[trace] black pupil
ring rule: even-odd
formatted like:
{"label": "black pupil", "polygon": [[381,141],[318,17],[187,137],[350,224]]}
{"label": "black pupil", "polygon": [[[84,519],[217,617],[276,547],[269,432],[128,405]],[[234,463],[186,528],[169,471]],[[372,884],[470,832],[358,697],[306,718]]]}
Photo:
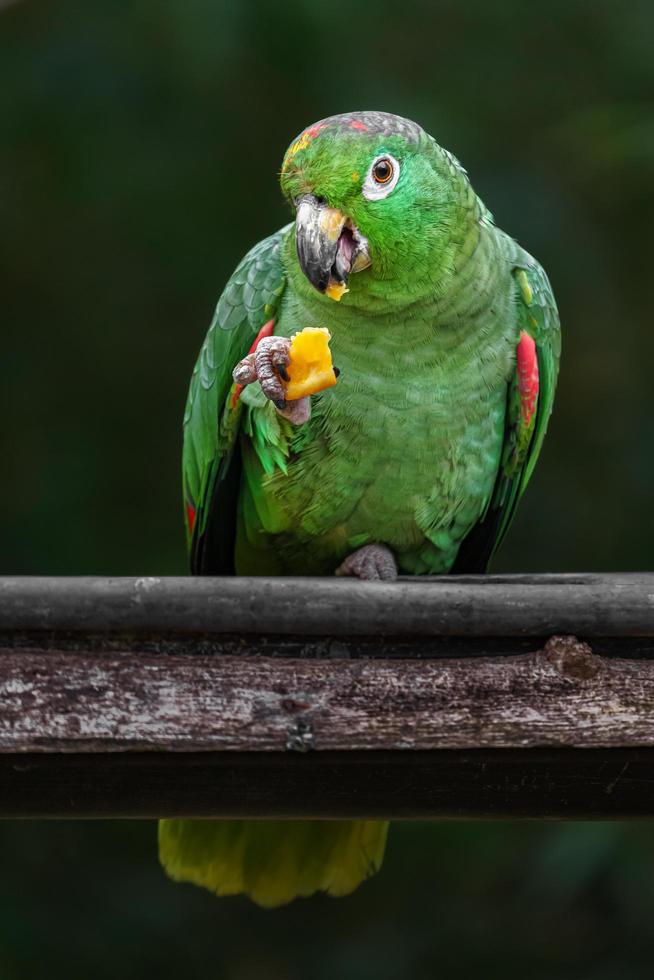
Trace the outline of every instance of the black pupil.
{"label": "black pupil", "polygon": [[379,162],[375,166],[375,176],[378,181],[385,182],[391,177],[391,166],[389,162],[384,160]]}

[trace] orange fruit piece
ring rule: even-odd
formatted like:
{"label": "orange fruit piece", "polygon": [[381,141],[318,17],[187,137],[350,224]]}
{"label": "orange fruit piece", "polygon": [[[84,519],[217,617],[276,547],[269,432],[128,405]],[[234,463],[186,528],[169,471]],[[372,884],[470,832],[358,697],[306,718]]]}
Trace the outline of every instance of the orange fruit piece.
{"label": "orange fruit piece", "polygon": [[286,399],[292,401],[317,393],[336,384],[336,377],[333,367],[331,353],[329,347],[330,333],[326,328],[308,327],[293,336],[289,354],[290,361],[287,371],[290,379],[286,387]]}
{"label": "orange fruit piece", "polygon": [[344,294],[350,292],[344,283],[337,284],[335,283],[327,286],[325,294],[335,301],[339,302]]}

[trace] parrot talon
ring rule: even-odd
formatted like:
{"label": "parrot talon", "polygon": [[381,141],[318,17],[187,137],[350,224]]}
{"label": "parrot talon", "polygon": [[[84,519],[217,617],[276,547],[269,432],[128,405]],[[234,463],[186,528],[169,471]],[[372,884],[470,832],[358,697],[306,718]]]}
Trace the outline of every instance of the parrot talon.
{"label": "parrot talon", "polygon": [[254,352],[250,353],[237,364],[232,373],[233,380],[240,385],[245,386],[258,380],[265,396],[272,402],[279,414],[295,425],[302,425],[311,417],[310,397],[304,397],[290,402],[286,401],[284,383],[291,381],[287,369],[290,363],[289,352],[292,341],[289,337],[269,336],[261,339]]}
{"label": "parrot talon", "polygon": [[[291,341],[289,344],[282,347],[276,347],[272,349],[271,358],[270,358],[272,366],[277,373],[284,381],[288,382],[290,378],[286,370],[290,363],[289,349]],[[279,338],[278,339],[284,340],[287,338]]]}
{"label": "parrot talon", "polygon": [[396,579],[398,574],[397,565],[393,554],[389,548],[382,544],[375,543],[361,547],[347,557],[335,571],[335,576],[353,576],[366,581],[391,580]]}
{"label": "parrot talon", "polygon": [[308,421],[311,415],[311,404],[310,397],[306,396],[292,401],[285,402],[283,406],[276,402],[276,408],[279,414],[294,425],[298,426],[303,424]]}
{"label": "parrot talon", "polygon": [[254,354],[249,354],[235,367],[232,375],[233,379],[236,383],[244,386],[255,381],[257,377],[254,362]]}

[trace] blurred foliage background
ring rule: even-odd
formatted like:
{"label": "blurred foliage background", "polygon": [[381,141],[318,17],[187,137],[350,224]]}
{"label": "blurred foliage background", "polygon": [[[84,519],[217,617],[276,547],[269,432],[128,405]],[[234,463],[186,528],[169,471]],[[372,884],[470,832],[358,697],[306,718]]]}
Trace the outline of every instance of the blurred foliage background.
{"label": "blurred foliage background", "polygon": [[[338,0],[232,3],[225,0],[25,1],[0,4],[0,232],[2,449],[0,573],[27,574],[166,574],[185,571],[179,500],[180,422],[188,377],[222,285],[247,247],[289,220],[275,178],[290,138],[316,118],[354,108],[382,108],[415,118],[461,159],[498,222],[541,260],[552,278],[564,325],[564,356],[557,403],[543,457],[496,570],[619,570],[651,568],[654,542],[651,373],[654,351],[651,304],[654,142],[654,7],[649,0],[501,0],[404,0],[359,4]],[[119,823],[5,824],[0,831],[0,980],[194,976],[244,980],[431,978],[441,976],[625,979],[651,976],[650,918],[654,912],[654,834],[648,825],[444,824],[395,827],[384,872],[349,900],[315,899],[273,914],[167,882],[157,868],[152,824]]]}

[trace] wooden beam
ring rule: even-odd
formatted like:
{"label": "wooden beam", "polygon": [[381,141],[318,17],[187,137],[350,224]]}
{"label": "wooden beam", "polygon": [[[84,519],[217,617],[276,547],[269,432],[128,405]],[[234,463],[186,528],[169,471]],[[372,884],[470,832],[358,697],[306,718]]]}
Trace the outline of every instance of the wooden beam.
{"label": "wooden beam", "polygon": [[254,657],[154,656],[113,653],[84,655],[55,651],[0,651],[0,752],[230,751],[297,752],[384,750],[406,751],[487,748],[654,746],[654,662],[610,661],[595,656],[587,645],[570,638],[552,638],[543,650],[529,655],[453,660],[312,660]]}
{"label": "wooden beam", "polygon": [[[245,816],[249,817],[654,816],[654,575],[531,576],[399,581],[391,584],[315,579],[0,579],[0,816]],[[549,635],[563,626],[586,639]]]}

